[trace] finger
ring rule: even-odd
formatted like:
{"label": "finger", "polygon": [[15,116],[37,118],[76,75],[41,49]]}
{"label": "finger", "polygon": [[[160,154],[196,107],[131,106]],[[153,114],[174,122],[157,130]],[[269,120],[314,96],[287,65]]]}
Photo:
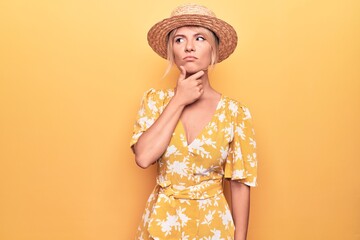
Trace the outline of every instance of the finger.
{"label": "finger", "polygon": [[184,80],[186,76],[186,69],[182,66],[178,67],[180,68],[180,73],[179,80]]}
{"label": "finger", "polygon": [[203,82],[201,79],[197,79],[196,82],[196,86],[198,86],[202,85],[202,81]]}
{"label": "finger", "polygon": [[203,94],[204,90],[202,87],[200,90],[199,88],[199,93],[202,94]]}
{"label": "finger", "polygon": [[202,71],[197,72],[187,78],[190,79],[190,78],[193,79],[198,79],[204,75],[204,71],[200,70]]}

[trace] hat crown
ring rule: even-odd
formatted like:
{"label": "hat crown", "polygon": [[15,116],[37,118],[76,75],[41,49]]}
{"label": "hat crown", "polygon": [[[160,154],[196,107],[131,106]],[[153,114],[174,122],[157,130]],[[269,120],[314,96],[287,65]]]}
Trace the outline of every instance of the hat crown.
{"label": "hat crown", "polygon": [[216,17],[216,15],[209,9],[203,6],[195,4],[185,4],[187,5],[182,5],[173,10],[171,14],[171,17],[182,15],[188,15],[192,14],[208,16],[212,17]]}
{"label": "hat crown", "polygon": [[229,57],[235,49],[237,45],[237,34],[234,28],[229,24],[223,20],[216,17],[216,15],[209,9],[203,6],[191,3],[189,4],[181,5],[173,10],[170,17],[166,18],[152,26],[147,35],[148,42],[152,49],[163,58],[167,59],[168,55],[168,47],[169,33],[175,29],[186,26],[197,26],[206,28],[213,32],[218,39],[218,57],[217,62],[220,62]]}

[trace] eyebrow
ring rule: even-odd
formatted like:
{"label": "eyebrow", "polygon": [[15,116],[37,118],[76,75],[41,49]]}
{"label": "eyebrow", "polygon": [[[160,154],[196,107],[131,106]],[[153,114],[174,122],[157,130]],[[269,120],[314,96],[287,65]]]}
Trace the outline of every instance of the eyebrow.
{"label": "eyebrow", "polygon": [[[202,35],[206,36],[207,35],[203,32],[198,32],[192,35],[193,36]],[[183,34],[176,34],[175,33],[174,38],[177,37],[187,37]]]}

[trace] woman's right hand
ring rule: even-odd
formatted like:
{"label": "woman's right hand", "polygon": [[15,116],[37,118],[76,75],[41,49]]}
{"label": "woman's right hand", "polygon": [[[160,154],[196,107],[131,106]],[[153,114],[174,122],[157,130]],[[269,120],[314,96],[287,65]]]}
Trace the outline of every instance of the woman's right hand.
{"label": "woman's right hand", "polygon": [[177,82],[177,86],[175,92],[174,99],[176,99],[178,103],[184,106],[188,105],[194,102],[200,98],[203,93],[203,88],[202,81],[201,77],[204,75],[204,71],[202,71],[202,70],[191,75],[186,78],[186,72],[185,67],[181,66],[179,67],[181,72],[179,78]]}
{"label": "woman's right hand", "polygon": [[187,77],[185,68],[181,66],[180,69],[181,73],[178,80],[174,96],[166,106],[164,110],[157,119],[140,137],[134,146],[135,158],[137,164],[142,168],[146,168],[157,161],[164,153],[168,147],[173,134],[184,108],[188,105],[199,99],[203,93],[203,80],[200,78],[204,75],[204,71],[200,71]]}

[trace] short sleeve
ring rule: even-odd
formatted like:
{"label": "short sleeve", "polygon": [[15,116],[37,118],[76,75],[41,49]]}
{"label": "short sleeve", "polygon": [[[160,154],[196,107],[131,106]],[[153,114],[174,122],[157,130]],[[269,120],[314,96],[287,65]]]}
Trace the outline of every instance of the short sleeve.
{"label": "short sleeve", "polygon": [[157,93],[155,89],[152,88],[145,92],[142,99],[140,108],[138,112],[136,120],[134,124],[132,137],[130,141],[130,147],[132,147],[138,140],[143,133],[144,132],[153,124],[158,117],[159,115],[159,107],[160,109],[159,103],[160,105],[159,100],[157,96]]}
{"label": "short sleeve", "polygon": [[239,181],[249,186],[253,187],[257,186],[257,161],[255,135],[252,123],[252,120],[250,112],[248,108],[244,106],[239,106],[239,112],[235,118],[234,116],[233,131],[233,140],[230,142],[228,154],[226,161],[225,168],[225,178],[228,178],[232,180]]}

